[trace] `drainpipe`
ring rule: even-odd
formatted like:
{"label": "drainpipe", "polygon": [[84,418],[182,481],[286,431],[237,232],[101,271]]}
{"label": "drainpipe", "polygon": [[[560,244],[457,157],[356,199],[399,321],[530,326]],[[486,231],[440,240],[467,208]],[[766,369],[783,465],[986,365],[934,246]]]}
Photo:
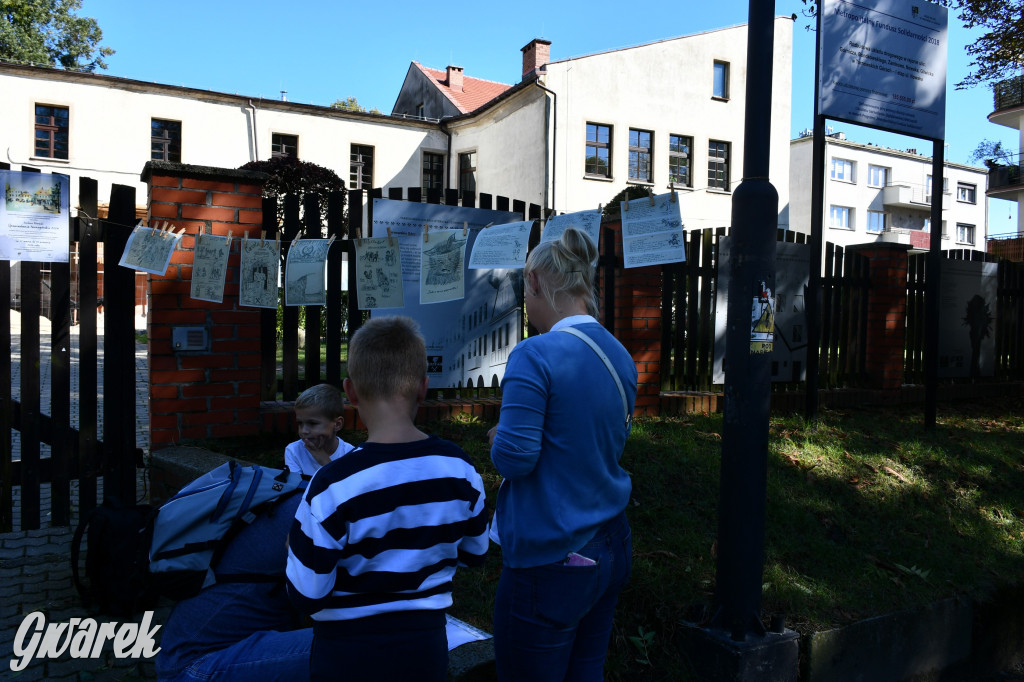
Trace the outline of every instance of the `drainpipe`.
{"label": "drainpipe", "polygon": [[255,157],[253,161],[259,161],[258,148],[258,134],[256,128],[256,108],[251,99],[248,99],[248,106],[252,112],[251,116],[252,118],[252,133],[253,149]]}
{"label": "drainpipe", "polygon": [[439,129],[446,135],[447,141],[447,146],[445,170],[445,189],[447,190],[451,189],[450,177],[451,175],[450,171],[452,150],[452,132],[446,127],[445,120],[451,116],[445,116],[438,120]]}
{"label": "drainpipe", "polygon": [[[539,80],[535,80],[534,84],[544,91],[552,95],[552,102],[549,119],[553,122],[551,129],[551,142],[550,147],[547,143],[548,131],[547,125],[545,131],[546,150],[545,159],[545,193],[547,190],[548,182],[550,177],[551,197],[551,203],[550,210],[554,214],[556,197],[555,190],[555,175],[557,147],[557,94],[553,91],[541,84]],[[550,170],[548,164],[548,157],[550,156]],[[550,148],[550,155],[548,152]]]}

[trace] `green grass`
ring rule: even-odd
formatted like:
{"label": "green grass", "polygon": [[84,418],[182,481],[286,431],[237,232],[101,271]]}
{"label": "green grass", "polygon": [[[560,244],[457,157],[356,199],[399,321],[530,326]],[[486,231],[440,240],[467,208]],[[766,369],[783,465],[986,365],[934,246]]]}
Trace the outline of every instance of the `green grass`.
{"label": "green grass", "polygon": [[[906,408],[822,410],[819,422],[809,426],[799,417],[773,417],[769,444],[766,544],[762,603],[765,619],[775,612],[787,615],[787,625],[803,633],[836,627],[864,618],[918,606],[953,595],[987,596],[1000,586],[1024,581],[1024,399],[1010,398],[969,405],[940,405],[937,427],[925,429],[922,406]],[[679,646],[680,620],[701,621],[713,596],[722,415],[693,415],[688,417],[637,420],[622,461],[635,484],[628,512],[634,533],[634,566],[631,582],[621,598],[606,671],[609,680],[687,680],[686,663]],[[460,571],[456,578],[454,615],[489,630],[493,598],[500,570],[500,551],[495,547],[483,569]],[[430,430],[461,445],[472,457],[484,479],[492,509],[499,478],[489,460],[485,433],[492,424],[469,418],[428,425]],[[287,435],[273,443],[266,435],[231,454],[279,467]],[[346,431],[345,439],[358,443],[366,434]]]}

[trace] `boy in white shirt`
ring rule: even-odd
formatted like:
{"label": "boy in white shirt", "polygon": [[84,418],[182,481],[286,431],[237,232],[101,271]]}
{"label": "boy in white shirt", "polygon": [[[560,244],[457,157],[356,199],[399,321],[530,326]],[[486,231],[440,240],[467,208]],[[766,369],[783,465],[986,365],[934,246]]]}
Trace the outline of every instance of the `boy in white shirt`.
{"label": "boy in white shirt", "polygon": [[338,432],[344,427],[344,397],[341,390],[328,384],[318,384],[302,392],[295,401],[294,410],[299,439],[286,447],[284,458],[288,469],[309,478],[321,467],[331,461],[337,459],[352,450],[353,446],[340,439]]}

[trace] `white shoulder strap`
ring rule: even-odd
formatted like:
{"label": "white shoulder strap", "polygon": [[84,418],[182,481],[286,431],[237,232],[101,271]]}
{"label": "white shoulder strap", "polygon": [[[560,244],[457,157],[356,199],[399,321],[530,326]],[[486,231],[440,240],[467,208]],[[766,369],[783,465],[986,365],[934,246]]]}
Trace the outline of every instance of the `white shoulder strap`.
{"label": "white shoulder strap", "polygon": [[568,333],[584,341],[598,356],[602,360],[613,379],[620,395],[623,405],[626,427],[629,428],[632,415],[629,409],[628,400],[622,383],[618,373],[605,353],[589,335],[572,326],[565,326],[556,331]]}

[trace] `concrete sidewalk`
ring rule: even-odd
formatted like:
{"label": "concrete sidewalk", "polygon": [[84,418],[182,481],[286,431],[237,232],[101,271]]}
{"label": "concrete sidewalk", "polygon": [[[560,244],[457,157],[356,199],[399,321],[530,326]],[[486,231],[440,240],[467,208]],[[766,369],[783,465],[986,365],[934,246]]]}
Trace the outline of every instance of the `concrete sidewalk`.
{"label": "concrete sidewalk", "polygon": [[[70,564],[70,550],[73,528],[50,527],[50,488],[45,483],[41,488],[41,529],[21,531],[20,487],[13,490],[14,532],[0,534],[0,679],[33,680],[122,680],[155,679],[152,661],[140,661],[114,658],[113,649],[108,643],[100,659],[73,659],[68,652],[54,660],[33,660],[22,672],[11,671],[16,633],[26,615],[42,611],[48,622],[59,623],[90,616],[81,605],[72,583]],[[149,455],[148,375],[146,346],[136,344],[136,405],[137,445]],[[49,413],[50,389],[49,351],[51,342],[49,323],[45,318],[40,321],[41,364],[40,368],[41,410]],[[16,397],[20,395],[21,369],[21,319],[19,313],[11,312],[12,393]],[[77,427],[78,363],[78,327],[72,327],[71,336],[72,424]],[[146,471],[139,470],[137,495],[140,502],[148,498]],[[78,522],[78,482],[71,483],[73,526]],[[102,419],[102,361],[98,367],[98,419]],[[14,459],[20,459],[20,439],[16,431],[12,436]],[[97,345],[102,359],[102,316],[99,317]],[[155,621],[163,623],[171,607],[164,606]],[[137,317],[137,329],[145,329],[145,318]],[[98,496],[102,501],[102,479],[99,479]],[[43,446],[42,457],[49,456],[49,446]],[[102,425],[98,435],[102,437]]]}

